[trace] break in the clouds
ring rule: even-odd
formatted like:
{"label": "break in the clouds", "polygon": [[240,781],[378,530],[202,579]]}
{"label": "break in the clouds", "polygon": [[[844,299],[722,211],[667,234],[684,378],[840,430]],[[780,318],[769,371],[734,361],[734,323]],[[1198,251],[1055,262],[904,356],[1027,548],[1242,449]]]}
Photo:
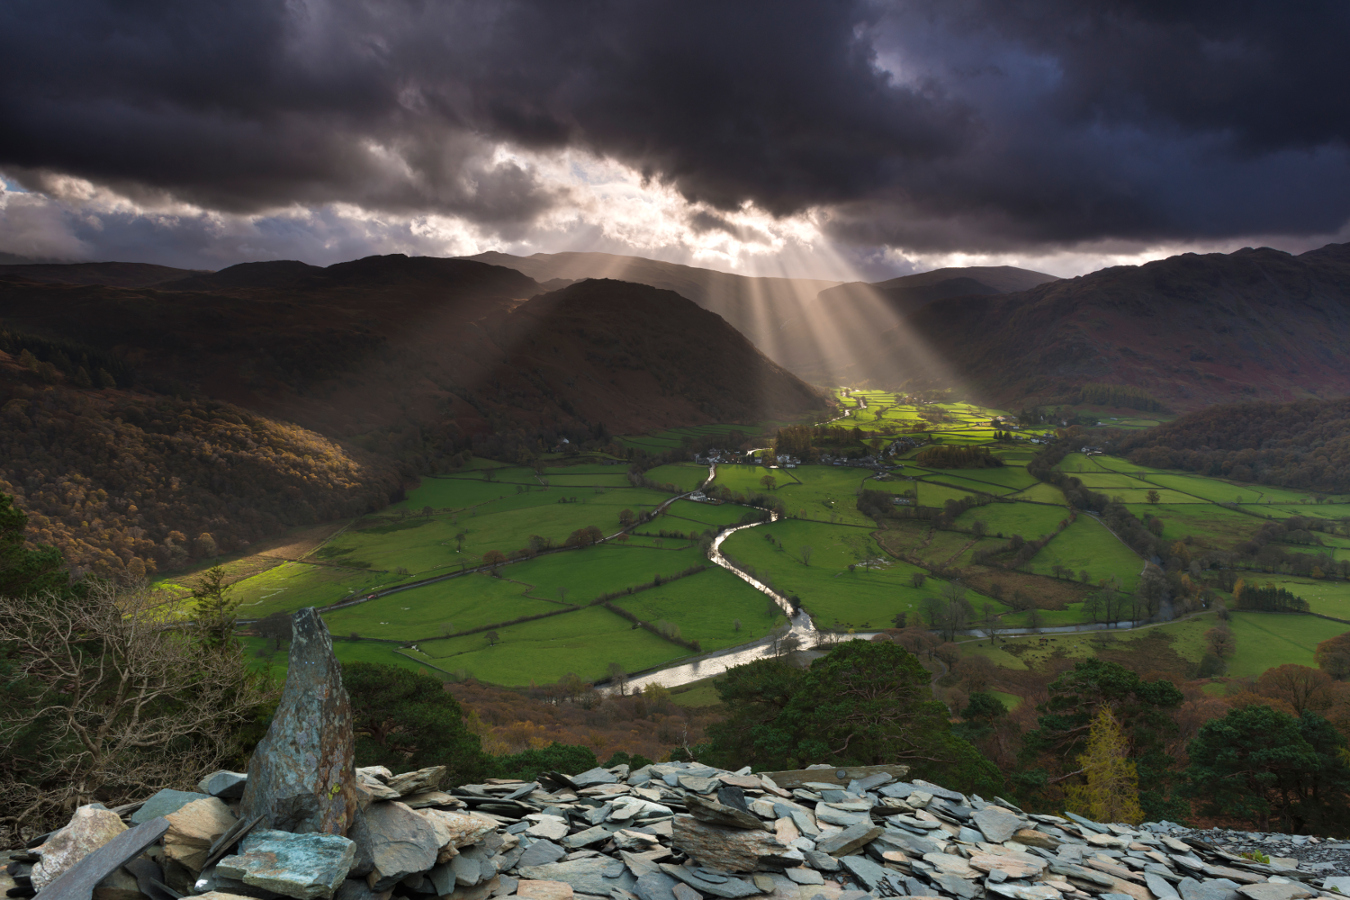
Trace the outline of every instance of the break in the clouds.
{"label": "break in the clouds", "polygon": [[1340,45],[1350,28],[1350,8],[1342,3],[1128,2],[957,0],[714,2],[647,0],[198,0],[14,0],[0,7],[0,175],[15,188],[0,192],[0,252],[56,258],[136,258],[208,266],[252,258],[295,256],[319,262],[371,252],[598,249],[679,258],[725,268],[852,269],[881,274],[953,259],[1062,260],[1061,269],[1168,248],[1234,246],[1246,241],[1301,245],[1343,230],[1349,214],[1350,59]]}

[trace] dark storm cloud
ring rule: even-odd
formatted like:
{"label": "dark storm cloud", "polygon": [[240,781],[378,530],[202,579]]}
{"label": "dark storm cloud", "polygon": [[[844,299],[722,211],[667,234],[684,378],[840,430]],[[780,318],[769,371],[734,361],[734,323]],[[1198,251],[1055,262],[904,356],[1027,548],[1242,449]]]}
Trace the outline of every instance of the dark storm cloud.
{"label": "dark storm cloud", "polygon": [[[1342,3],[1097,2],[973,0],[733,3],[680,0],[482,0],[473,3],[425,0],[13,0],[0,9],[0,167],[27,185],[59,192],[58,174],[75,174],[141,198],[174,197],[232,213],[346,201],[379,211],[451,213],[517,236],[543,209],[567,202],[565,190],[493,155],[498,142],[544,151],[571,146],[619,159],[714,210],[731,210],[748,200],[778,215],[824,207],[834,234],[849,241],[919,250],[1010,250],[1106,239],[1168,240],[1335,231],[1350,211],[1346,139],[1350,126],[1350,57],[1341,48],[1350,20]],[[714,212],[692,217],[696,229],[719,228]]]}

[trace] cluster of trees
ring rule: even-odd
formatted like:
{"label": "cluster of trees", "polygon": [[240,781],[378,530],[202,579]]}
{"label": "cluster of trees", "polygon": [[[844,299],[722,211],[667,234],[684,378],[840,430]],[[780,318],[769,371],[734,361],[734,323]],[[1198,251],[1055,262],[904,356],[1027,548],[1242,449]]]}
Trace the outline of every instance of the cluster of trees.
{"label": "cluster of trees", "polygon": [[965,740],[952,732],[947,707],[931,698],[929,674],[914,655],[890,642],[848,641],[802,670],[781,659],[764,659],[730,669],[715,687],[727,709],[726,719],[709,727],[709,743],[694,750],[697,758],[719,766],[753,766],[757,769],[794,769],[818,762],[835,766],[908,763],[914,775],[956,789],[994,796],[1003,781],[996,768]]}
{"label": "cluster of trees", "polygon": [[1350,399],[1306,400],[1289,403],[1253,402],[1212,406],[1142,432],[1122,437],[1112,448],[1137,463],[1153,467],[1181,469],[1215,477],[1315,491],[1338,493],[1350,491]]}
{"label": "cluster of trees", "polygon": [[1164,411],[1165,407],[1146,390],[1135,386],[1094,383],[1082,385],[1079,391],[1079,402],[1092,405],[1127,408],[1145,411]]}
{"label": "cluster of trees", "polygon": [[0,329],[0,349],[14,357],[26,368],[36,374],[47,384],[68,382],[83,388],[101,388],[128,387],[134,383],[134,372],[123,360],[112,354],[63,341],[47,339],[24,333]]}
{"label": "cluster of trees", "polygon": [[0,489],[29,515],[34,539],[58,547],[75,571],[133,579],[241,548],[284,529],[369,512],[386,504],[400,489],[401,479],[395,468],[362,451],[344,447],[303,428],[258,416],[227,404],[113,392],[78,391],[64,386],[37,387],[0,377]]}
{"label": "cluster of trees", "polygon": [[1250,585],[1238,579],[1232,591],[1235,604],[1238,609],[1292,613],[1309,611],[1308,602],[1284,588],[1269,584],[1264,586]]}
{"label": "cluster of trees", "polygon": [[925,448],[918,453],[915,459],[917,465],[928,468],[970,469],[1003,467],[1004,463],[1001,458],[991,453],[985,446],[934,445]]}

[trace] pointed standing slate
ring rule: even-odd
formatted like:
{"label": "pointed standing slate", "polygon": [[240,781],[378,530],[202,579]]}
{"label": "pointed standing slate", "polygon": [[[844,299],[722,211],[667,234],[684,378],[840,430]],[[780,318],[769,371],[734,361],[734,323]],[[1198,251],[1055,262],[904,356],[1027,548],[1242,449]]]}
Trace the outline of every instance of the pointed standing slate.
{"label": "pointed standing slate", "polygon": [[296,833],[320,832],[345,836],[359,805],[353,764],[354,740],[350,705],[326,627],[314,608],[295,613],[287,679],[271,726],[252,757],[239,815],[241,821],[261,816],[263,827]]}
{"label": "pointed standing slate", "polygon": [[162,837],[170,826],[167,818],[159,817],[122,832],[106,844],[90,853],[42,889],[37,896],[43,900],[91,900],[94,887],[125,863],[139,856],[143,851]]}

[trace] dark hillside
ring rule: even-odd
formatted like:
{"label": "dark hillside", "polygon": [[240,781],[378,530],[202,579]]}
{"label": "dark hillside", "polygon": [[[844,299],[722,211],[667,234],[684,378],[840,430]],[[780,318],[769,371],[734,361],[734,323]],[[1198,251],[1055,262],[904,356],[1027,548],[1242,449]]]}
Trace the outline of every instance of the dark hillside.
{"label": "dark hillside", "polygon": [[[1350,392],[1350,245],[1332,245],[1297,257],[1270,248],[1241,250],[1231,254],[1181,255],[1135,267],[1116,267],[1013,294],[955,298],[914,311],[904,325],[885,334],[886,364],[894,378],[963,384],[999,404],[1069,396],[1085,383],[1139,386],[1172,408],[1193,409],[1212,403],[1245,399],[1291,400],[1310,395],[1326,397]],[[945,373],[924,362],[933,358],[946,362]]]}
{"label": "dark hillside", "polygon": [[782,363],[790,348],[778,334],[784,324],[801,315],[815,300],[818,293],[839,283],[831,280],[741,276],[714,270],[636,257],[590,252],[571,252],[520,257],[490,251],[470,258],[484,262],[515,269],[541,282],[553,279],[581,280],[589,278],[621,280],[672,291],[723,318],[769,357]]}
{"label": "dark hillside", "polygon": [[14,490],[20,506],[35,515],[36,533],[56,542],[74,563],[115,569],[128,548],[143,561],[171,565],[184,557],[164,542],[177,532],[193,542],[203,531],[232,549],[286,527],[362,512],[386,502],[402,481],[464,461],[466,451],[523,462],[566,435],[576,443],[612,434],[714,422],[792,418],[826,406],[826,398],[771,362],[719,317],[670,292],[622,282],[584,282],[548,295],[519,272],[470,261],[379,257],[320,269],[297,263],[250,264],[149,289],[15,280],[0,283],[6,332],[0,333],[0,407],[7,419],[0,459],[0,491]]}
{"label": "dark hillside", "polygon": [[1331,401],[1306,400],[1292,403],[1242,403],[1213,406],[1128,437],[1118,443],[1117,449],[1139,464],[1164,468],[1176,468],[1234,480],[1331,493],[1350,492],[1350,398]]}
{"label": "dark hillside", "polygon": [[0,282],[22,279],[36,282],[111,286],[132,288],[143,287],[180,279],[201,273],[191,270],[141,263],[107,262],[103,263],[53,264],[26,264],[0,265]]}

